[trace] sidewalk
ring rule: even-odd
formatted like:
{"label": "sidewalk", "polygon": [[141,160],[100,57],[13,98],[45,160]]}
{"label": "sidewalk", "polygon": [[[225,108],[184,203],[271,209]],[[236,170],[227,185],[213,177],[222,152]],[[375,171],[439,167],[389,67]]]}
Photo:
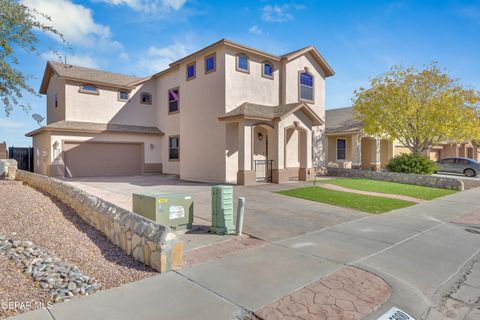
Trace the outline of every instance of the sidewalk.
{"label": "sidewalk", "polygon": [[217,260],[183,269],[179,271],[157,276],[66,303],[55,305],[52,310],[22,315],[16,319],[54,319],[58,320],[81,319],[234,319],[248,311],[255,311],[288,298],[295,291],[322,281],[348,266],[356,267],[381,277],[392,289],[392,294],[386,303],[369,315],[366,319],[376,319],[392,306],[399,307],[418,319],[425,314],[432,304],[432,297],[442,291],[449,283],[480,251],[480,234],[469,232],[468,227],[450,222],[479,206],[480,189],[474,189],[381,215],[372,215],[336,225],[289,239],[270,242],[267,246],[249,250]]}

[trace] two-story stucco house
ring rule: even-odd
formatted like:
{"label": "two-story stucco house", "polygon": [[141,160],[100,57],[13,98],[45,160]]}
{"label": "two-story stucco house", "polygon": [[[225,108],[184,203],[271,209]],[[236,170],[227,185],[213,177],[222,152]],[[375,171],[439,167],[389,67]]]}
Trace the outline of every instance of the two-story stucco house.
{"label": "two-story stucco house", "polygon": [[267,53],[226,40],[221,40],[170,64],[168,68],[147,78],[140,78],[52,62],[47,64],[39,93],[47,94],[47,125],[27,134],[32,137],[35,156],[35,171],[46,175],[72,177],[93,176],[130,175],[149,173],[176,174],[187,180],[252,184],[259,180],[280,183],[293,179],[305,180],[315,173],[315,168],[325,166],[323,153],[325,80],[335,73],[315,47],[311,46],[280,56]]}

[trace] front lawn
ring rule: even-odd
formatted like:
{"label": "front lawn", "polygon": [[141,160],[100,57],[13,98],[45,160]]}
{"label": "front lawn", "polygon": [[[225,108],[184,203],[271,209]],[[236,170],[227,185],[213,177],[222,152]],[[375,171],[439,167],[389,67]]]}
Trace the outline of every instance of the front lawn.
{"label": "front lawn", "polygon": [[430,200],[458,192],[454,190],[428,187],[406,184],[358,178],[334,178],[336,179],[324,180],[319,183],[326,183],[352,189],[375,192],[392,194],[403,195],[426,200]]}
{"label": "front lawn", "polygon": [[279,193],[285,195],[313,201],[321,202],[371,213],[382,213],[397,209],[414,205],[415,203],[403,200],[357,194],[333,190],[326,189],[316,186],[307,187],[282,191],[278,192]]}

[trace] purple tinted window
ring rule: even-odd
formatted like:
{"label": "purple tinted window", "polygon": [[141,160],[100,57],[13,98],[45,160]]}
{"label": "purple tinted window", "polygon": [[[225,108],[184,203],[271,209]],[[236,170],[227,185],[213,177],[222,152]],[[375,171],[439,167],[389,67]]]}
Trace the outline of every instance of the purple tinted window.
{"label": "purple tinted window", "polygon": [[169,90],[169,113],[176,112],[179,110],[179,93],[178,89],[171,89],[173,90]]}
{"label": "purple tinted window", "polygon": [[207,58],[206,59],[206,70],[207,72],[212,71],[215,69],[215,56],[211,56]]}
{"label": "purple tinted window", "polygon": [[240,55],[239,57],[238,55],[238,69],[245,70],[249,71],[248,70],[248,57],[244,55]]}
{"label": "purple tinted window", "polygon": [[264,66],[264,75],[269,76],[271,77],[273,74],[273,68],[271,64],[267,63],[265,63]]}
{"label": "purple tinted window", "polygon": [[313,85],[313,77],[307,73],[302,73],[300,76],[300,81],[301,85],[307,86],[308,87],[312,87]]}

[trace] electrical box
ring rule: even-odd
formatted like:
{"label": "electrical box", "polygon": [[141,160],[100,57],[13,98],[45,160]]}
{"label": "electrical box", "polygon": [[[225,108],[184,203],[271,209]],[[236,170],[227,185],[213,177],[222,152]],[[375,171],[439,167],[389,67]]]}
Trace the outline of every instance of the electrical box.
{"label": "electrical box", "polygon": [[133,193],[133,212],[138,214],[159,224],[168,226],[174,230],[191,229],[193,222],[193,203],[192,196],[188,194],[160,193]]}
{"label": "electrical box", "polygon": [[218,185],[212,187],[212,225],[210,228],[211,231],[218,234],[231,234],[235,232],[233,221],[233,186]]}

